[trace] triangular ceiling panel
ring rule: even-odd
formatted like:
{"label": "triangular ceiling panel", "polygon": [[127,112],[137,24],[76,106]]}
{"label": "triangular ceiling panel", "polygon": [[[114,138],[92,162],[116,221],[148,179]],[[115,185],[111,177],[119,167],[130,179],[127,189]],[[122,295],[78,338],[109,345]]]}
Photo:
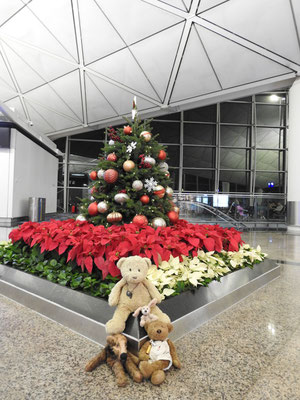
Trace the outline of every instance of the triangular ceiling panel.
{"label": "triangular ceiling panel", "polygon": [[[49,85],[55,91],[68,107],[73,111],[67,114],[74,118],[75,116],[81,121],[83,120],[82,111],[81,91],[80,82],[79,70],[77,70],[65,75],[64,76],[49,83]],[[61,106],[59,106],[59,109],[62,110]]]}
{"label": "triangular ceiling panel", "polygon": [[21,9],[25,5],[20,1],[22,0],[10,0],[8,1],[2,1],[1,4],[0,22],[0,26],[6,21],[10,18]]}
{"label": "triangular ceiling panel", "polygon": [[[181,23],[163,31],[158,34],[151,37],[131,46],[130,49],[154,86],[162,101],[163,100],[173,66],[184,24]],[[160,46],[162,42],[164,46]],[[151,57],[147,56],[151,53]]]}
{"label": "triangular ceiling panel", "polygon": [[128,45],[153,34],[170,26],[182,21],[182,18],[145,2],[138,0],[123,1],[113,0],[108,1],[106,0],[94,0],[96,1],[125,41]]}
{"label": "triangular ceiling panel", "polygon": [[205,28],[195,25],[204,46],[223,88],[228,88],[269,78],[292,72],[291,70],[263,56],[236,43]]}
{"label": "triangular ceiling panel", "polygon": [[32,129],[36,132],[45,134],[50,133],[50,132],[55,130],[54,126],[49,123],[41,114],[39,114],[31,104],[25,100],[26,106],[27,107],[30,118],[33,124],[31,128]]}
{"label": "triangular ceiling panel", "polygon": [[296,24],[298,32],[299,34],[300,30],[300,1],[298,0],[292,0],[291,5],[292,3],[293,12],[295,19]]}
{"label": "triangular ceiling panel", "polygon": [[[131,112],[132,105],[132,101],[134,94],[116,86],[98,77],[91,74],[88,74],[104,96],[117,112],[121,116]],[[137,104],[139,111],[146,110],[146,109],[157,108],[154,104],[148,101],[141,98],[137,94]]]}
{"label": "triangular ceiling panel", "polygon": [[94,0],[79,0],[80,18],[80,23],[84,54],[84,60],[86,64],[101,58],[122,48],[126,47],[126,45]]}
{"label": "triangular ceiling panel", "polygon": [[226,2],[230,0],[200,0],[200,3],[198,7],[197,13],[201,13],[204,11],[209,9]]}
{"label": "triangular ceiling panel", "polygon": [[188,8],[187,8],[185,3],[181,0],[158,0],[161,2],[184,11],[188,11]]}
{"label": "triangular ceiling panel", "polygon": [[[58,94],[52,89],[50,85],[44,85],[40,87],[27,93],[26,94],[26,99],[32,103],[36,104],[36,103],[66,116],[66,118],[70,118],[78,121],[78,123],[83,123],[80,119],[82,115],[78,114],[69,106],[68,101],[68,97],[72,97],[72,94],[66,94],[67,97],[66,100]],[[75,79],[73,79],[74,85],[74,94],[76,90],[76,85],[79,86]],[[67,81],[70,86],[70,82]]]}
{"label": "triangular ceiling panel", "polygon": [[132,89],[148,96],[156,100],[159,100],[157,95],[150,84],[147,78],[139,66],[129,50],[126,48],[115,53],[110,56],[95,62],[89,65],[89,69],[100,73],[111,79],[128,87]]}
{"label": "triangular ceiling panel", "polygon": [[95,77],[90,77],[87,73],[85,78],[86,86],[87,107],[88,117],[88,123],[93,123],[91,122],[99,121],[104,119],[116,117],[118,115],[113,108],[108,102],[94,82]]}
{"label": "triangular ceiling panel", "polygon": [[190,10],[191,6],[192,0],[182,0],[185,5],[185,6],[188,12]]}
{"label": "triangular ceiling panel", "polygon": [[74,61],[74,59],[55,37],[54,33],[50,32],[34,14],[26,7],[25,7],[0,28],[0,34],[4,34],[29,44],[48,51],[49,52],[67,59]]}
{"label": "triangular ceiling panel", "polygon": [[[283,0],[231,0],[202,14],[201,17],[252,42],[284,57],[296,63],[300,63],[300,55],[299,44],[296,38],[296,32],[291,9],[289,1]],[[287,44],[287,37],[291,39]]]}
{"label": "triangular ceiling panel", "polygon": [[49,81],[61,76],[75,69],[75,67],[72,63],[68,62],[64,62],[61,58],[54,57],[45,53],[39,51],[38,49],[26,46],[14,41],[10,40],[6,40],[6,42],[12,50],[30,66],[34,71],[44,79],[44,81]]}
{"label": "triangular ceiling panel", "polygon": [[[31,106],[30,107],[29,114],[31,115],[33,109],[39,114],[41,119],[43,119],[48,122],[49,125],[53,126],[53,131],[58,131],[70,128],[75,127],[81,126],[82,125],[78,122],[65,117],[64,116],[50,110],[36,103],[32,103],[31,101],[26,98],[26,104]],[[35,125],[35,119],[34,117],[32,118],[33,124],[33,129]]]}
{"label": "triangular ceiling panel", "polygon": [[6,106],[10,108],[11,108],[13,114],[11,114],[12,118],[15,115],[23,121],[27,123],[28,121],[27,117],[26,116],[22,105],[19,97],[16,97],[6,102],[5,103]]}
{"label": "triangular ceiling panel", "polygon": [[4,50],[17,82],[19,87],[22,92],[25,92],[32,89],[45,83],[45,80],[34,70],[9,46],[2,41]]}
{"label": "triangular ceiling panel", "polygon": [[16,94],[16,89],[11,78],[4,61],[1,54],[0,55],[0,101],[4,101],[7,99],[14,97],[17,93]]}
{"label": "triangular ceiling panel", "polygon": [[178,73],[171,99],[171,103],[185,99],[216,91],[221,89],[220,85],[216,77],[210,62],[199,38],[196,30],[193,25],[189,37],[184,53],[184,54]]}
{"label": "triangular ceiling panel", "polygon": [[78,61],[78,57],[75,33],[74,30],[74,24],[72,10],[72,5],[70,0],[52,0],[45,6],[45,0],[35,0],[28,4],[29,8],[48,30],[54,34],[56,38],[66,50],[74,59],[76,61]]}

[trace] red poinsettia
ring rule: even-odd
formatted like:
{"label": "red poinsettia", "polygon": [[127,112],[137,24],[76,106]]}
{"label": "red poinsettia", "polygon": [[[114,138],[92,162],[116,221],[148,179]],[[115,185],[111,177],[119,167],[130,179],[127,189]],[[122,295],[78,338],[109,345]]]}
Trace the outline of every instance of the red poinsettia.
{"label": "red poinsettia", "polygon": [[10,239],[14,242],[21,240],[31,246],[38,244],[42,252],[56,250],[60,255],[66,253],[68,261],[73,259],[83,269],[91,273],[95,265],[102,272],[104,279],[109,272],[113,276],[118,276],[120,272],[115,263],[122,257],[127,257],[131,255],[138,255],[152,259],[157,266],[160,260],[169,260],[170,256],[179,257],[191,255],[196,256],[199,249],[219,252],[223,249],[227,251],[238,251],[239,247],[243,242],[240,233],[233,228],[223,228],[218,225],[203,225],[191,224],[184,220],[179,220],[175,225],[163,228],[139,227],[134,224],[115,225],[107,228],[103,226],[95,226],[89,223],[71,219],[63,221],[52,220],[48,222],[26,222],[10,233]]}

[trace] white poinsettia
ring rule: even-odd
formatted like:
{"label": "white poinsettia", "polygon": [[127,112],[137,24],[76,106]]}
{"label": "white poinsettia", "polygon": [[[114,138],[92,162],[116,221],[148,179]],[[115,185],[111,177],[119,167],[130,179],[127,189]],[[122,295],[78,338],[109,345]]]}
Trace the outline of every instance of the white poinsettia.
{"label": "white poinsettia", "polygon": [[268,255],[261,252],[260,245],[256,248],[251,248],[248,244],[244,244],[237,252],[221,251],[219,254],[213,251],[205,253],[202,249],[197,252],[197,256],[193,257],[189,256],[176,257],[170,256],[169,261],[161,261],[158,268],[152,265],[148,272],[148,278],[158,289],[164,298],[173,295],[176,291],[177,285],[180,284],[189,287],[197,287],[198,286],[225,275],[235,269],[238,269],[263,260]]}

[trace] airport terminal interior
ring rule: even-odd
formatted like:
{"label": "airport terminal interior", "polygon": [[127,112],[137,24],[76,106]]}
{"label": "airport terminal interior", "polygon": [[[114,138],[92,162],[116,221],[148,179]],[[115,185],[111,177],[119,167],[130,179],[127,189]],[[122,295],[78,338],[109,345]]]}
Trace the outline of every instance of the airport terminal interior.
{"label": "airport terminal interior", "polygon": [[[299,370],[300,366],[300,189],[299,180],[300,118],[300,3],[296,0],[84,0],[0,0],[0,187],[0,400],[170,399],[231,400],[300,400]],[[120,257],[138,256],[151,258],[148,277],[165,298],[159,306],[172,318],[173,330],[170,334],[182,366],[164,371],[165,381],[156,386],[146,376],[140,384],[129,378],[127,387],[118,387],[113,371],[106,363],[88,374],[84,366],[106,345],[107,322],[114,312],[106,311],[108,297],[120,277]],[[130,315],[124,333],[130,349],[137,355],[149,332]],[[52,233],[54,225],[63,232],[68,223],[73,226],[58,248]],[[155,263],[161,274],[168,268],[178,277],[171,283],[170,272],[163,286],[162,275],[149,275]],[[129,239],[133,223],[137,234],[148,233],[140,250],[133,249],[140,236]],[[210,266],[217,262],[224,272],[209,276]],[[174,234],[174,243],[157,242],[165,229],[165,241]],[[28,267],[27,256],[37,260],[37,267]],[[117,236],[120,244],[110,254],[107,249],[114,245]],[[83,259],[75,251],[75,244],[82,249]],[[103,244],[99,232],[110,237]],[[135,285],[125,293],[131,299]],[[187,268],[180,279],[182,264]],[[249,249],[247,262],[241,261]],[[40,227],[48,232],[45,240]],[[129,240],[132,247],[124,249]]]}

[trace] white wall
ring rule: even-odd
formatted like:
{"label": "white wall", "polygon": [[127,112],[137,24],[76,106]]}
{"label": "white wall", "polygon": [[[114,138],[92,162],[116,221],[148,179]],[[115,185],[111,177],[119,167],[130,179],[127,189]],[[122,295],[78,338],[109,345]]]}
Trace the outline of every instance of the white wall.
{"label": "white wall", "polygon": [[9,205],[9,213],[8,217],[19,217],[28,215],[28,197],[46,197],[46,213],[56,212],[57,204],[57,185],[58,159],[13,128],[11,131],[11,151],[14,155],[13,187],[12,194],[12,200]]}

